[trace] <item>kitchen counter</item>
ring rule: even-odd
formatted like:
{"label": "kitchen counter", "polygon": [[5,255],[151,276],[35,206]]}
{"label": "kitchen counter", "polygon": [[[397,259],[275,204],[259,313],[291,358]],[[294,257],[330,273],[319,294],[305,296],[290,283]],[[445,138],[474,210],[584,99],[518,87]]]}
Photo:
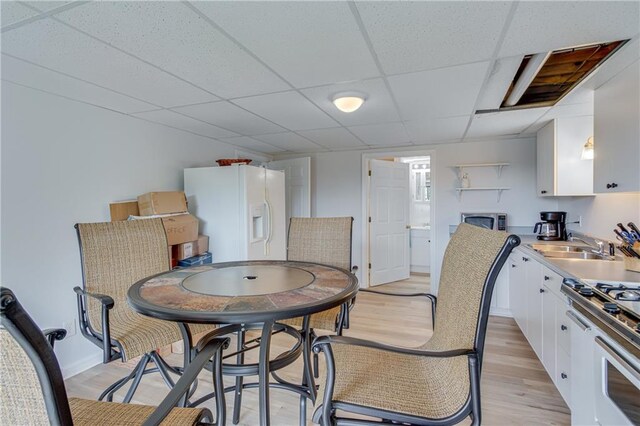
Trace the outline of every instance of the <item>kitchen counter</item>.
{"label": "kitchen counter", "polygon": [[569,275],[574,278],[583,279],[609,281],[615,281],[623,283],[640,283],[640,272],[626,271],[622,258],[618,258],[614,261],[600,260],[568,259],[550,258],[544,256],[527,245],[530,244],[560,245],[579,246],[584,246],[585,244],[581,242],[557,241],[540,241],[531,235],[520,235],[521,241],[521,245],[516,249],[525,253],[559,274],[565,277]]}

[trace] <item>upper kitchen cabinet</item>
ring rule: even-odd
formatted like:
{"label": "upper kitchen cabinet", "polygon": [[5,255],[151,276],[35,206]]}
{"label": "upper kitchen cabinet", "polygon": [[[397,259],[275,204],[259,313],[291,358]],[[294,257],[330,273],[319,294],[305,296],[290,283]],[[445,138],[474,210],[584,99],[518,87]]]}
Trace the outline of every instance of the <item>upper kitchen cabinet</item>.
{"label": "upper kitchen cabinet", "polygon": [[595,90],[594,99],[594,150],[595,154],[594,163],[594,189],[595,193],[628,192],[640,191],[640,62],[636,62],[612,79]]}
{"label": "upper kitchen cabinet", "polygon": [[578,117],[560,118],[552,120],[537,133],[537,196],[584,196],[593,195],[593,160],[582,159],[582,149],[588,138],[593,135],[593,116],[580,116]]}

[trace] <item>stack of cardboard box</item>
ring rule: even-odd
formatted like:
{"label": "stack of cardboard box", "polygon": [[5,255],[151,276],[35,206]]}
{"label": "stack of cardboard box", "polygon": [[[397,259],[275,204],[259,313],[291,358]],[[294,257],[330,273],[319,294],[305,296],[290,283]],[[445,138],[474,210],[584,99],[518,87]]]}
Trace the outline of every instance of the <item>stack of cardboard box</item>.
{"label": "stack of cardboard box", "polygon": [[211,263],[212,257],[208,250],[209,237],[198,233],[198,219],[187,212],[187,201],[184,192],[176,191],[172,192],[152,192],[144,194],[138,197],[137,201],[114,203],[110,205],[111,221],[134,219],[144,219],[154,217],[161,217],[164,226],[171,255],[171,267],[183,267]]}

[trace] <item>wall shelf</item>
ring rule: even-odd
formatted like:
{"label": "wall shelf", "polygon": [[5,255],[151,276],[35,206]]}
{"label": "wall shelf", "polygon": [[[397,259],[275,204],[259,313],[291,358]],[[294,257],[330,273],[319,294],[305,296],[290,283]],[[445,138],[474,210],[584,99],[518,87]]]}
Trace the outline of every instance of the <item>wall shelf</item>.
{"label": "wall shelf", "polygon": [[502,172],[503,167],[511,165],[508,163],[470,163],[468,164],[459,164],[452,166],[458,169],[458,175],[461,176],[465,168],[482,167],[495,167],[498,177],[500,177]]}
{"label": "wall shelf", "polygon": [[459,202],[460,201],[462,197],[462,193],[465,191],[496,191],[497,193],[497,202],[500,202],[501,196],[503,191],[511,189],[507,187],[473,187],[465,188],[460,187],[455,188],[457,192]]}

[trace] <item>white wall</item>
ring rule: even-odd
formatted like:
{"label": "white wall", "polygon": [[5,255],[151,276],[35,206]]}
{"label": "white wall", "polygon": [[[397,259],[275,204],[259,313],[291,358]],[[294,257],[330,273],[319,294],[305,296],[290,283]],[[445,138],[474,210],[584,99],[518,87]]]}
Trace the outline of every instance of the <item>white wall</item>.
{"label": "white wall", "polygon": [[616,194],[598,194],[594,197],[583,198],[579,197],[571,197],[559,199],[558,209],[568,213],[568,221],[576,221],[578,216],[582,216],[582,228],[575,224],[568,225],[568,229],[576,231],[606,240],[616,242],[614,231],[617,223],[623,223],[626,227],[628,222],[633,222],[640,227],[640,193],[620,193]]}
{"label": "white wall", "polygon": [[[149,191],[182,189],[182,170],[188,167],[212,165],[215,159],[234,155],[233,147],[220,144],[211,140],[95,107],[3,82],[2,87],[2,214],[1,219],[2,285],[14,290],[22,304],[32,315],[41,328],[60,327],[63,323],[77,318],[75,296],[71,288],[82,283],[78,245],[73,225],[78,222],[109,221],[109,202],[130,199]],[[77,333],[56,345],[56,353],[66,375],[95,363],[100,350]]]}
{"label": "white wall", "polygon": [[[449,239],[449,225],[458,224],[460,212],[471,211],[507,212],[510,226],[530,226],[533,230],[533,224],[538,221],[540,211],[557,209],[557,200],[536,197],[536,155],[535,138],[528,138],[456,144],[428,145],[408,149],[413,153],[422,149],[433,151],[432,164],[432,177],[435,183],[435,199],[436,221],[431,225],[433,242],[435,238],[436,264],[432,266],[433,282],[437,282],[442,256]],[[312,154],[312,216],[335,216],[348,215],[354,217],[353,254],[355,263],[361,267],[359,274],[365,271],[362,264],[362,174],[361,167],[363,151]],[[454,189],[457,185],[457,172],[451,165],[475,162],[510,162],[510,166],[504,168],[500,180],[494,169],[468,169],[471,186],[481,186],[504,185],[512,189],[503,193],[500,204],[496,202],[496,194],[492,192],[465,193],[459,202]]]}

